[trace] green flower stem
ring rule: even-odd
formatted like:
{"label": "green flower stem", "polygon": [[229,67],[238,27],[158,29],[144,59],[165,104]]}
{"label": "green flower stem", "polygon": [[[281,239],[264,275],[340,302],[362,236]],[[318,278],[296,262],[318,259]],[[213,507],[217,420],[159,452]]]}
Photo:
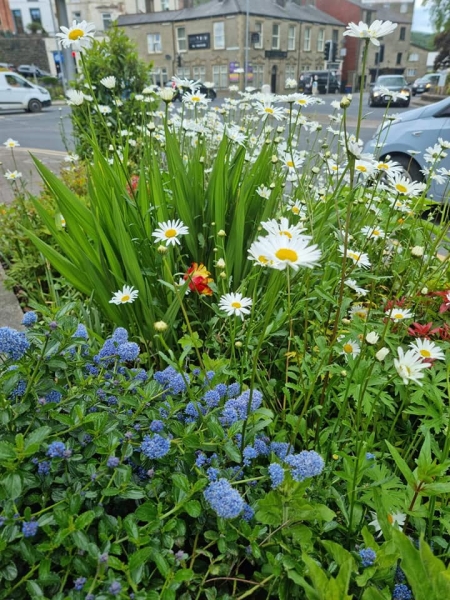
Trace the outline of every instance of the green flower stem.
{"label": "green flower stem", "polygon": [[363,105],[363,95],[365,83],[366,64],[367,62],[368,50],[370,39],[366,38],[364,41],[364,46],[362,62],[361,75],[361,83],[359,93],[359,100],[358,117],[355,135],[357,141],[359,138],[360,130],[362,121]]}

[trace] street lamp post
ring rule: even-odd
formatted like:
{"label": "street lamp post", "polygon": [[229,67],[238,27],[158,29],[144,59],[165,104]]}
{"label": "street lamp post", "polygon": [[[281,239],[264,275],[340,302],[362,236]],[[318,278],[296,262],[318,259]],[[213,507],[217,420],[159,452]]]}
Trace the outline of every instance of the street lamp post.
{"label": "street lamp post", "polygon": [[248,71],[249,43],[249,0],[246,0],[246,13],[245,36],[245,48],[244,71],[245,69],[244,78],[244,83],[245,83],[244,87],[248,87]]}
{"label": "street lamp post", "polygon": [[[73,59],[72,52],[70,48],[61,48],[60,53],[64,57],[62,65],[63,77],[67,77],[67,81],[72,81],[76,79],[76,75],[75,66]],[[63,26],[70,27],[69,22],[66,4],[64,0],[55,0],[56,13],[59,26]]]}

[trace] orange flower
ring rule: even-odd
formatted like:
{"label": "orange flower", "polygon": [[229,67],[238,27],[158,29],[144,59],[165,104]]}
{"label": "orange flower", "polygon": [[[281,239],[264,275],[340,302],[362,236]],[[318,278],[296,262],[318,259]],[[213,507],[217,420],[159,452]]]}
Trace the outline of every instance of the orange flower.
{"label": "orange flower", "polygon": [[207,285],[212,282],[213,282],[213,278],[209,277],[210,273],[202,263],[198,264],[194,262],[191,266],[187,271],[183,278],[185,280],[189,280],[189,289],[198,293],[202,295],[206,295],[211,296],[213,293],[212,289]]}

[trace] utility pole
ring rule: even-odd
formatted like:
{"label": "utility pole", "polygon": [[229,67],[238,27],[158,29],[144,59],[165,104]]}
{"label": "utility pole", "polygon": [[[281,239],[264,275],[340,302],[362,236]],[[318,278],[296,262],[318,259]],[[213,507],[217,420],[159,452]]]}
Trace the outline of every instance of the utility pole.
{"label": "utility pole", "polygon": [[245,47],[244,70],[245,70],[244,77],[244,83],[245,81],[244,90],[248,85],[248,73],[249,67],[248,69],[249,46],[249,0],[246,0],[246,13],[245,36]]}
{"label": "utility pole", "polygon": [[[64,76],[67,80],[69,82],[76,79],[76,71],[71,48],[60,47],[60,52],[63,56],[62,71]],[[65,0],[55,0],[56,14],[59,26],[70,27]]]}

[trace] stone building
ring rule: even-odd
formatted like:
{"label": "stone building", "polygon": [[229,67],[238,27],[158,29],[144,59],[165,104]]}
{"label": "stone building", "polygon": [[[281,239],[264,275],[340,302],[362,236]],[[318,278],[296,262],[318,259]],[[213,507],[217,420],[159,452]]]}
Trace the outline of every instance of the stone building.
{"label": "stone building", "polygon": [[8,33],[12,33],[14,30],[14,25],[12,17],[11,8],[10,10],[9,0],[0,0],[0,32]]}
{"label": "stone building", "polygon": [[[362,21],[369,24],[377,19],[384,20],[389,20],[398,24],[397,29],[391,34],[382,39],[379,48],[370,43],[367,64],[369,81],[373,82],[378,75],[390,73],[399,74],[406,74],[411,35],[411,29],[414,6],[414,0],[363,0],[302,0],[306,2],[311,2],[319,9],[346,23]],[[342,79],[355,89],[359,89],[362,54],[364,42],[358,38],[346,37],[342,51]]]}
{"label": "stone building", "polygon": [[[225,0],[213,0],[193,8],[155,13],[123,15],[119,17],[118,24],[137,45],[140,57],[153,63],[153,82],[163,84],[174,74],[182,77],[213,81],[216,89],[225,89],[234,83],[242,88],[247,85],[259,88],[264,84],[270,84],[272,92],[284,92],[286,79],[292,78],[298,80],[301,71],[313,69],[323,69],[326,65],[324,54],[327,40],[334,40],[340,45],[345,27],[342,22],[313,6],[301,6],[299,0]],[[339,70],[339,62],[333,67]]]}

